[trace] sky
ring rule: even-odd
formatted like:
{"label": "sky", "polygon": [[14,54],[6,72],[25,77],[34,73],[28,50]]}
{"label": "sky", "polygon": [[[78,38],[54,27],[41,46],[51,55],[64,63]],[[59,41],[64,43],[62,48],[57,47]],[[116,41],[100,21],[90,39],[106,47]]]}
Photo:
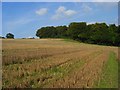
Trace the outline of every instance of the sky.
{"label": "sky", "polygon": [[86,22],[89,24],[99,22],[104,22],[108,24],[114,24],[114,22],[117,26],[118,22],[118,3],[116,2],[2,2],[2,36],[4,36],[9,32],[14,34],[15,36],[15,38],[34,37],[35,37],[36,31],[37,30],[42,27],[49,26],[70,25],[69,24],[72,22]]}
{"label": "sky", "polygon": [[118,23],[120,26],[120,1],[118,4]]}
{"label": "sky", "polygon": [[1,1],[8,2],[118,2],[120,0],[3,0]]}
{"label": "sky", "polygon": [[2,9],[1,11],[2,7],[2,3],[0,1],[0,35],[2,35]]}

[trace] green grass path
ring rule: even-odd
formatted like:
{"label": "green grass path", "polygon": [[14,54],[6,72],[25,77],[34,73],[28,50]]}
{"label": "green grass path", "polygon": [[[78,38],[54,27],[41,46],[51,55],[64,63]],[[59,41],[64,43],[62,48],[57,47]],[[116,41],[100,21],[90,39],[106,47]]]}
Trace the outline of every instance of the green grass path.
{"label": "green grass path", "polygon": [[109,56],[109,59],[108,60],[103,67],[102,76],[101,74],[100,80],[98,80],[95,86],[97,88],[118,88],[118,64],[117,59],[115,53],[111,52]]}

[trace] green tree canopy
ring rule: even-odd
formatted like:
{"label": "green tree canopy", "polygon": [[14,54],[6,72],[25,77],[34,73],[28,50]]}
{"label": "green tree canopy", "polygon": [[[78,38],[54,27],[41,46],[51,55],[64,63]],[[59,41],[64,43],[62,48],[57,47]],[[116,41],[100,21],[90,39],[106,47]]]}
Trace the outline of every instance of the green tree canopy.
{"label": "green tree canopy", "polygon": [[8,33],[7,35],[6,33],[6,38],[14,39],[14,35],[12,33]]}
{"label": "green tree canopy", "polygon": [[78,23],[74,22],[72,24],[71,22],[68,28],[68,33],[70,36],[70,38],[75,39],[80,39],[78,38],[82,39],[82,36],[81,38],[79,34],[83,34],[85,32],[86,28],[86,22],[82,22]]}
{"label": "green tree canopy", "polygon": [[106,23],[99,23],[91,24],[87,25],[86,22],[73,22],[69,24],[67,28],[67,26],[55,26],[57,27],[51,26],[47,27],[43,27],[37,30],[36,35],[37,37],[44,38],[69,38],[83,42],[88,43],[100,44],[105,45],[109,45],[120,46],[120,25],[118,26],[117,26],[114,24],[107,25]]}

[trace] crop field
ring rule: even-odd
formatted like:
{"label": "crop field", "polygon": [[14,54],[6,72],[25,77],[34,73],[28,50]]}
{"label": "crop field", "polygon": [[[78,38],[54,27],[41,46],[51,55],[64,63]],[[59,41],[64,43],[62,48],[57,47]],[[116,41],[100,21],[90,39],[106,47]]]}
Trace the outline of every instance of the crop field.
{"label": "crop field", "polygon": [[69,40],[63,39],[6,39],[2,40],[2,87],[5,88],[118,88],[118,47],[104,46],[88,44],[80,43],[76,41]]}

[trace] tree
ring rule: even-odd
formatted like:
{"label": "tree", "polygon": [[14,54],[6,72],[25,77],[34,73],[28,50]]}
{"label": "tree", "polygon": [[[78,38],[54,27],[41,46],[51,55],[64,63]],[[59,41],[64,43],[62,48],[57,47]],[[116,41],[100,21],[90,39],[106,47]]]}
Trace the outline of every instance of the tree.
{"label": "tree", "polygon": [[37,37],[42,38],[52,38],[56,37],[56,28],[52,26],[48,26],[50,27],[43,27],[37,30],[36,35]]}
{"label": "tree", "polygon": [[55,36],[59,38],[63,38],[67,37],[67,26],[57,26],[56,29],[57,35]]}
{"label": "tree", "polygon": [[115,44],[116,46],[120,46],[120,24],[117,29],[117,35],[115,39]]}
{"label": "tree", "polygon": [[93,25],[92,28],[92,33],[93,31],[91,38],[92,41],[93,39],[94,43],[99,44],[108,44],[109,36],[108,26],[104,23],[97,23]]}
{"label": "tree", "polygon": [[87,25],[87,26],[85,34],[84,32],[86,41],[84,42],[89,43],[94,43],[93,39],[92,41],[92,36],[94,32],[93,32],[92,28],[94,25],[95,24],[91,24]]}
{"label": "tree", "polygon": [[91,24],[87,25],[86,22],[74,22],[70,23],[68,27],[66,26],[56,26],[58,27],[51,26],[47,27],[43,27],[37,30],[36,35],[37,36],[41,38],[70,38],[74,40],[78,40],[82,42],[89,43],[97,44],[108,45],[120,46],[120,25],[118,26],[117,26],[114,24],[110,24],[109,26],[105,23],[99,23]]}
{"label": "tree", "polygon": [[118,29],[116,25],[114,24],[110,24],[108,30],[109,28],[109,41],[111,45],[115,45],[116,44],[115,41],[116,43],[117,33],[117,29]]}
{"label": "tree", "polygon": [[[70,24],[68,28],[68,33],[70,37],[71,38],[75,40],[82,39],[84,38],[80,37],[80,35],[78,35],[84,33],[86,29],[86,22],[82,22],[78,23],[74,22]],[[81,35],[81,36],[82,36],[83,35]]]}
{"label": "tree", "polygon": [[6,33],[6,38],[14,39],[14,35],[12,33],[8,33],[7,35]]}

